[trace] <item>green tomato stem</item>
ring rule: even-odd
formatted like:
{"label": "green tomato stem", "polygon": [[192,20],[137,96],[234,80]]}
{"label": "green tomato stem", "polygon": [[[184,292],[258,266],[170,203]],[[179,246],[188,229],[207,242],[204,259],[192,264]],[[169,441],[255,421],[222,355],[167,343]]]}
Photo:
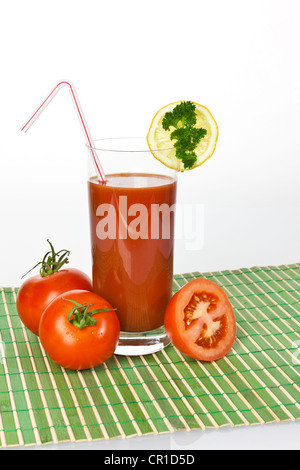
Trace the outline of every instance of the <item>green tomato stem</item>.
{"label": "green tomato stem", "polygon": [[89,308],[94,304],[86,304],[88,303],[81,304],[73,300],[64,298],[62,299],[70,302],[74,304],[70,311],[68,315],[68,320],[71,324],[79,329],[82,329],[88,326],[93,326],[97,323],[96,319],[91,316],[96,313],[100,313],[108,311],[116,310],[116,308],[106,308],[96,309],[89,311]]}
{"label": "green tomato stem", "polygon": [[70,251],[68,250],[61,250],[56,253],[53,246],[49,240],[47,240],[50,246],[50,250],[44,256],[43,260],[38,263],[25,274],[22,277],[22,278],[38,266],[41,265],[40,274],[42,277],[46,277],[58,271],[64,265],[69,263],[69,259]]}

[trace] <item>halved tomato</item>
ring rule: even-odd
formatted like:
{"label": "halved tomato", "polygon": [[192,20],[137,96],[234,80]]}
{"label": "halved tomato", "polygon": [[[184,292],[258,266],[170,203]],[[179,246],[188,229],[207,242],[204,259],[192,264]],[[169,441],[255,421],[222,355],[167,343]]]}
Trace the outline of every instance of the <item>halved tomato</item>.
{"label": "halved tomato", "polygon": [[225,356],[231,348],[234,342],[236,335],[236,323],[233,309],[227,296],[220,286],[209,280],[202,278],[191,281],[179,290],[172,298],[167,307],[165,317],[165,325],[166,331],[175,347],[188,356],[203,361],[215,361]]}

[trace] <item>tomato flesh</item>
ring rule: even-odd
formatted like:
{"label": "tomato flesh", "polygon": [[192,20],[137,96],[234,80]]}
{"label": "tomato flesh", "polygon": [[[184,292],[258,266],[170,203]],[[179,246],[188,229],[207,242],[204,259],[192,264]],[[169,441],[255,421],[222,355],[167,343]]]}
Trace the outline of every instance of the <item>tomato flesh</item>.
{"label": "tomato flesh", "polygon": [[226,333],[227,327],[226,315],[221,315],[217,314],[217,318],[214,314],[218,302],[218,298],[212,294],[205,292],[195,292],[192,296],[188,304],[184,310],[184,320],[186,329],[196,326],[196,323],[201,326],[201,333],[196,341],[197,344],[205,348],[211,348],[216,346]]}
{"label": "tomato flesh", "polygon": [[180,351],[189,356],[199,360],[209,361],[216,360],[224,356],[231,348],[235,339],[236,333],[236,326],[234,314],[232,307],[224,291],[216,284],[206,279],[196,279],[188,283],[173,296],[167,308],[165,316],[165,324],[166,330],[173,343]]}

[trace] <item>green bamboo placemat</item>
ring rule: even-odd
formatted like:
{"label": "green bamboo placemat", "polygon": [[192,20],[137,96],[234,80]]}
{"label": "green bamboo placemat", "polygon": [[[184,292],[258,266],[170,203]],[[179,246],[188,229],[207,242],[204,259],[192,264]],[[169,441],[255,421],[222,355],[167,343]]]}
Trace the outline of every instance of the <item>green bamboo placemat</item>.
{"label": "green bamboo placemat", "polygon": [[100,439],[172,432],[179,430],[189,430],[296,420],[300,418],[300,263],[287,266],[254,268],[201,274],[193,273],[174,276],[174,292],[194,277],[206,277],[224,288],[234,308],[237,322],[237,338],[233,348],[225,358],[213,363],[202,363],[184,356],[172,346],[152,355],[133,357],[114,356],[103,365],[91,370],[79,372],[62,369],[49,359],[41,347],[38,338],[22,325],[17,314],[15,303],[17,288],[2,288],[0,298],[0,439],[1,447]]}

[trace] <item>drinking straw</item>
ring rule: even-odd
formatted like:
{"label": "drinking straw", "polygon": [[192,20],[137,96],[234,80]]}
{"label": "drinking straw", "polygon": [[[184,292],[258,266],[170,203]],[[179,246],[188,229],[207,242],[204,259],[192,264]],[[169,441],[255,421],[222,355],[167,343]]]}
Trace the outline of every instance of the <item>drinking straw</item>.
{"label": "drinking straw", "polygon": [[69,91],[70,91],[73,103],[74,103],[78,118],[80,122],[86,140],[87,146],[90,152],[94,165],[96,171],[102,182],[106,181],[105,175],[95,149],[94,148],[93,140],[89,131],[86,120],[83,113],[74,85],[68,80],[61,80],[57,84],[44,100],[41,104],[37,109],[21,128],[21,131],[26,132],[31,126],[43,111],[48,105],[62,87],[68,87]]}

